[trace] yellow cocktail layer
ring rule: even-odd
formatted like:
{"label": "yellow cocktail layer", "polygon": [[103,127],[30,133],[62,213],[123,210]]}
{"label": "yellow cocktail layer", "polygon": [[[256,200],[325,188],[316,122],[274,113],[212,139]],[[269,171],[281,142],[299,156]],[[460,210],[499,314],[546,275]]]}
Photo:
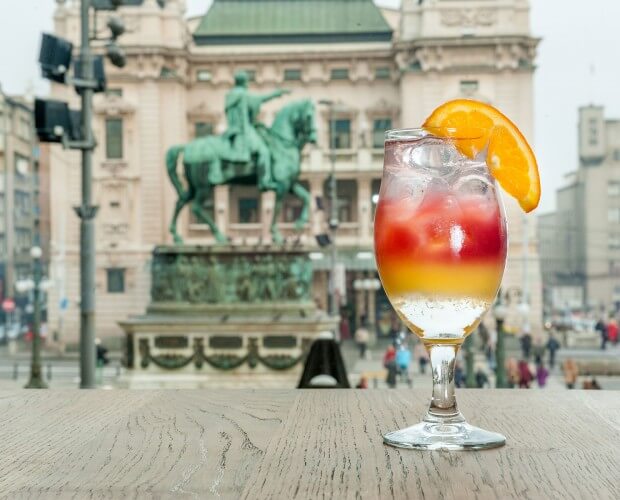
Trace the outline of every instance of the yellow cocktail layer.
{"label": "yellow cocktail layer", "polygon": [[504,264],[493,260],[470,263],[447,264],[443,263],[413,263],[409,260],[394,259],[387,263],[383,262],[379,267],[381,279],[388,296],[393,296],[419,293],[452,297],[456,296],[474,298],[486,301],[494,300],[503,274]]}

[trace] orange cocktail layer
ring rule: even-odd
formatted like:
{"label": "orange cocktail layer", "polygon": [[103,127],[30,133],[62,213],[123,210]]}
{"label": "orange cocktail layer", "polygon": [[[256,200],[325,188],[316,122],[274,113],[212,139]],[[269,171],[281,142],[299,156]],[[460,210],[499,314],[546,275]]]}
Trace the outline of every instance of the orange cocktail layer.
{"label": "orange cocktail layer", "polygon": [[452,298],[465,297],[489,302],[494,299],[503,273],[506,254],[506,230],[497,203],[479,195],[469,195],[457,196],[438,193],[427,195],[419,205],[408,199],[394,200],[381,198],[377,210],[375,224],[375,249],[380,276],[388,296],[393,297],[420,294]]}

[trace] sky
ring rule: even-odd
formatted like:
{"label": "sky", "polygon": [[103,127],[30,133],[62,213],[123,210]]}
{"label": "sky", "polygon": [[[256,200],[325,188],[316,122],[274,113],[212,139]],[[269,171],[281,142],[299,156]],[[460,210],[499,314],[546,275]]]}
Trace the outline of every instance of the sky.
{"label": "sky", "polygon": [[[542,185],[542,200],[537,212],[542,214],[555,208],[555,190],[563,185],[564,176],[577,167],[577,130],[578,106],[591,104],[604,105],[606,117],[620,119],[620,60],[618,53],[620,46],[620,30],[617,23],[620,18],[620,0],[531,0],[531,30],[533,35],[542,39],[539,45],[534,79],[535,97],[535,135],[531,140],[538,159]],[[39,75],[37,60],[41,31],[51,31],[55,0],[0,0],[0,84],[5,93],[16,94],[29,92],[44,96],[49,86]],[[210,0],[187,0],[187,15],[199,15],[207,10]],[[391,6],[398,6],[398,0],[383,0],[376,3]],[[5,15],[10,6],[10,15]]]}

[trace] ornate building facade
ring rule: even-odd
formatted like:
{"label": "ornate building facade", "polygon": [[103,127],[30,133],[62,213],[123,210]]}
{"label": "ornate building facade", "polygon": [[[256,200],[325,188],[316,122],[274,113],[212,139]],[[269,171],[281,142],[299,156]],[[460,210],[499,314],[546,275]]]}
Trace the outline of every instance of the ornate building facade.
{"label": "ornate building facade", "polygon": [[[364,279],[376,278],[372,249],[372,221],[382,173],[383,133],[387,128],[417,126],[442,101],[461,96],[485,100],[503,109],[530,139],[533,135],[532,80],[537,40],[530,35],[528,1],[403,0],[400,10],[379,9],[369,0],[299,0],[295,1],[215,0],[204,17],[185,19],[183,0],[168,0],[162,10],[155,0],[144,0],[140,6],[124,7],[118,11],[129,30],[120,40],[129,57],[125,69],[107,68],[108,92],[96,96],[94,132],[100,144],[95,153],[95,190],[99,211],[97,218],[97,330],[102,337],[121,334],[116,321],[143,310],[149,298],[149,266],[153,245],[172,242],[167,230],[175,199],[163,162],[167,148],[205,134],[222,132],[225,126],[224,97],[238,68],[249,72],[252,92],[261,93],[284,87],[292,93],[265,105],[260,119],[269,124],[276,111],[287,101],[310,97],[317,105],[319,144],[304,151],[301,178],[313,197],[311,219],[300,240],[314,258],[314,294],[322,305],[327,305],[328,252],[317,244],[315,236],[327,232],[325,209],[330,169],[330,111],[317,103],[325,98],[335,102],[333,119],[339,227],[335,234],[339,266],[343,272],[341,301],[354,320],[364,313],[385,331],[389,308],[383,292],[363,289]],[[72,152],[60,152],[52,156],[52,236],[55,274],[60,283],[50,302],[51,329],[62,322],[66,341],[77,339],[79,246],[78,221],[71,209],[79,200],[79,156]],[[237,244],[268,244],[273,195],[259,193],[255,187],[220,187],[207,206],[221,229]],[[512,240],[504,287],[528,290],[533,329],[540,324],[541,298],[534,218],[522,216],[517,204],[505,199]],[[55,16],[56,33],[78,44],[78,2],[60,1]],[[195,220],[188,209],[181,217],[180,227],[186,243],[209,245],[214,242],[208,228]],[[301,206],[292,197],[285,202],[281,225],[285,234],[294,237],[293,222]],[[68,87],[54,86],[53,96],[78,102]],[[66,311],[56,307],[65,296],[69,300]]]}

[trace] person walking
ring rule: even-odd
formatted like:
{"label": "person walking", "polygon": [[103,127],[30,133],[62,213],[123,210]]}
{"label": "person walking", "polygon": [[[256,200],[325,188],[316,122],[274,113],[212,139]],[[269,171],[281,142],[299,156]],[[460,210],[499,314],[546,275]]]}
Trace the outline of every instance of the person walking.
{"label": "person walking", "polygon": [[396,381],[397,374],[396,351],[393,345],[389,345],[384,355],[383,360],[383,365],[387,370],[387,376],[386,381],[389,388],[396,388],[397,379]]}
{"label": "person walking", "polygon": [[403,343],[401,343],[396,353],[396,362],[397,368],[402,380],[407,383],[410,383],[409,370],[411,359],[411,352],[407,346]]}
{"label": "person walking", "polygon": [[355,342],[357,343],[359,349],[360,359],[364,359],[366,356],[368,342],[370,337],[370,333],[367,327],[367,322],[365,316],[363,316],[360,321],[360,325],[357,329],[354,335]]}
{"label": "person walking", "polygon": [[532,350],[535,365],[537,366],[543,363],[544,354],[546,346],[542,343],[542,339],[538,336],[534,342]]}
{"label": "person walking", "polygon": [[616,346],[618,343],[618,337],[619,331],[617,322],[615,318],[611,318],[607,325],[607,337],[609,342]]}
{"label": "person walking", "polygon": [[574,389],[578,376],[579,369],[577,363],[571,358],[567,358],[563,364],[563,369],[565,382],[568,389]]}
{"label": "person walking", "polygon": [[601,339],[601,350],[605,350],[606,349],[606,345],[608,341],[607,325],[605,323],[601,317],[597,322],[595,326],[595,330],[600,333]]}
{"label": "person walking", "polygon": [[414,349],[415,358],[418,360],[419,366],[419,370],[420,374],[425,374],[425,368],[428,361],[428,353],[425,348],[422,342],[418,341]]}
{"label": "person walking", "polygon": [[530,357],[532,345],[532,338],[531,333],[527,332],[522,335],[520,339],[522,353],[524,360],[528,361]]}
{"label": "person walking", "polygon": [[530,388],[530,384],[534,377],[533,376],[529,368],[528,364],[526,360],[521,360],[518,362],[519,382],[519,388]]}
{"label": "person walking", "polygon": [[537,365],[536,372],[536,376],[537,382],[539,387],[542,388],[546,385],[546,381],[548,377],[549,373],[549,372],[545,367],[543,363],[541,363]]}
{"label": "person walking", "polygon": [[506,364],[506,368],[508,388],[514,388],[519,382],[519,376],[518,363],[515,358],[512,357],[507,359]]}
{"label": "person walking", "polygon": [[560,348],[560,344],[553,334],[551,334],[547,342],[546,346],[549,353],[549,366],[550,370],[553,370],[555,366],[555,358],[557,350]]}

